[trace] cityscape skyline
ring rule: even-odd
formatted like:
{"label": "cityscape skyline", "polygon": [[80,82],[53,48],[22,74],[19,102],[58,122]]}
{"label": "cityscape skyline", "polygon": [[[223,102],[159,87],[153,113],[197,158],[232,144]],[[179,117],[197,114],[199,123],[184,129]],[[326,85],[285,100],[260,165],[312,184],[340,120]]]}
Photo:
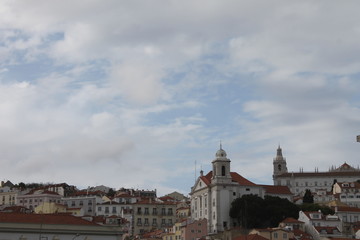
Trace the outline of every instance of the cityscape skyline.
{"label": "cityscape skyline", "polygon": [[355,139],[360,133],[360,71],[358,13],[359,1],[350,1],[340,4],[336,1],[317,2],[259,1],[184,1],[178,2],[148,1],[51,1],[4,1],[0,2],[0,180],[9,180],[14,183],[25,182],[63,182],[83,188],[89,186],[104,185],[115,188],[157,189],[160,195],[174,191],[188,194],[201,169],[208,172],[221,142],[231,161],[231,170],[258,184],[272,184],[272,163],[277,147],[281,146],[289,171],[326,171],[332,166],[341,166],[344,162],[358,168],[359,143]]}

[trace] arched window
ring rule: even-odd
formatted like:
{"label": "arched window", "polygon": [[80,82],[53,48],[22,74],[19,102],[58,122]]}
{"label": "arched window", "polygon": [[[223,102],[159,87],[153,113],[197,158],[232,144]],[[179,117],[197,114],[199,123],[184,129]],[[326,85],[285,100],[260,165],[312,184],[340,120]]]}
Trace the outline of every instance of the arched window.
{"label": "arched window", "polygon": [[225,176],[225,166],[222,166],[222,176]]}

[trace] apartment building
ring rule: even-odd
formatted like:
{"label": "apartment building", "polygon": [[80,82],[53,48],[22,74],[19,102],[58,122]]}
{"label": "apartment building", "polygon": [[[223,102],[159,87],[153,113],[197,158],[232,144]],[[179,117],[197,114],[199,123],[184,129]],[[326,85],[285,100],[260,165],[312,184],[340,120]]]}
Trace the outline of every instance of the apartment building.
{"label": "apartment building", "polygon": [[133,204],[133,227],[134,227],[133,231],[134,235],[142,234],[150,231],[154,229],[164,229],[168,227],[172,227],[176,220],[176,202],[166,202],[155,199],[145,199]]}

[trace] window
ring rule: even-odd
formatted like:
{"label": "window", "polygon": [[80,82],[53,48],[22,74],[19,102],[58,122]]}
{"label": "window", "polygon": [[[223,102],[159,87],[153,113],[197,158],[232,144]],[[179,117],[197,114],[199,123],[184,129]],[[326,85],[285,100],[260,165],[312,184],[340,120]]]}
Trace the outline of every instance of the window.
{"label": "window", "polygon": [[112,213],[116,213],[116,207],[112,207]]}
{"label": "window", "polygon": [[92,205],[92,200],[89,200],[88,203],[88,205]]}
{"label": "window", "polygon": [[222,176],[225,176],[225,166],[222,166]]}
{"label": "window", "polygon": [[141,211],[141,207],[138,207],[137,214],[142,214]]}
{"label": "window", "polygon": [[172,208],[168,208],[168,215],[173,215],[173,213]]}
{"label": "window", "polygon": [[83,201],[81,200],[79,204],[81,206],[83,206]]}
{"label": "window", "polygon": [[139,225],[137,226],[142,225],[142,223],[141,218],[138,218],[137,221],[137,225]]}
{"label": "window", "polygon": [[145,208],[144,213],[145,215],[149,215],[149,208]]}
{"label": "window", "polygon": [[148,218],[145,218],[144,221],[144,225],[146,226],[150,225],[149,224]]}
{"label": "window", "polygon": [[[166,215],[166,209],[164,208],[162,208],[161,213],[162,215]],[[196,206],[195,204],[195,208],[196,210]]]}
{"label": "window", "polygon": [[102,207],[98,207],[98,210],[99,212],[102,211]]}
{"label": "window", "polygon": [[153,218],[152,223],[153,226],[157,226],[157,219],[155,218]]}
{"label": "window", "polygon": [[287,233],[283,233],[283,239],[287,239]]}
{"label": "window", "polygon": [[225,220],[223,223],[223,227],[226,228],[227,228],[227,222]]}
{"label": "window", "polygon": [[157,215],[157,208],[153,208],[153,213],[151,214],[156,215]]}
{"label": "window", "polygon": [[274,238],[278,238],[278,233],[275,232],[274,234]]}
{"label": "window", "polygon": [[109,207],[106,206],[105,209],[105,213],[109,213]]}

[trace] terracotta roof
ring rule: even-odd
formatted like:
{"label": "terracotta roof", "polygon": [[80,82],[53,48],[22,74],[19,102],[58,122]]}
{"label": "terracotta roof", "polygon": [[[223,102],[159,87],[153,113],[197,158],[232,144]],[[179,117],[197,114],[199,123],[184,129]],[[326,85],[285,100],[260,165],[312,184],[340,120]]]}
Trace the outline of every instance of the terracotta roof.
{"label": "terracotta roof", "polygon": [[289,195],[293,195],[290,190],[287,186],[282,186],[266,185],[259,185],[265,188],[266,193],[271,194],[280,194]]}
{"label": "terracotta roof", "polygon": [[293,229],[292,231],[297,238],[296,239],[302,240],[306,240],[313,239],[313,237],[309,234],[299,229]]}
{"label": "terracotta roof", "polygon": [[249,234],[251,235],[247,235],[239,236],[232,239],[234,240],[268,240],[267,238],[260,236],[262,235],[254,234]]}
{"label": "terracotta roof", "polygon": [[360,171],[355,171],[357,172],[298,172],[284,173],[276,177],[291,177],[293,176],[299,178],[304,177],[302,178],[311,177],[328,177],[347,176],[356,176],[360,177]]}
{"label": "terracotta roof", "polygon": [[256,184],[243,177],[242,176],[235,172],[232,172],[230,173],[233,180],[234,181],[238,182],[240,185],[249,186],[257,186]]}
{"label": "terracotta roof", "polygon": [[337,209],[338,212],[360,212],[360,208],[345,206],[338,206]]}
{"label": "terracotta roof", "polygon": [[321,231],[325,230],[327,234],[334,234],[335,231],[339,232],[339,229],[336,227],[320,226],[314,226],[316,230],[320,233]]}
{"label": "terracotta roof", "polygon": [[305,223],[303,222],[298,220],[290,217],[289,217],[285,219],[281,222],[286,223]]}
{"label": "terracotta roof", "polygon": [[[233,182],[237,182],[241,185],[246,186],[257,186],[256,184],[243,177],[237,173],[235,172],[230,172],[231,177]],[[200,176],[200,179],[204,181],[207,185],[211,184],[212,172],[211,170],[207,175],[204,176]]]}
{"label": "terracotta roof", "polygon": [[31,210],[27,208],[22,206],[7,206],[9,207],[5,207],[2,211],[3,212],[21,213],[23,213],[27,211],[29,211]]}
{"label": "terracotta roof", "polygon": [[151,199],[143,199],[138,202],[131,204],[134,205],[142,204],[157,205],[175,205],[178,203],[174,202],[170,202],[168,201],[164,202],[158,201]]}
{"label": "terracotta roof", "polygon": [[48,224],[52,224],[73,225],[97,225],[97,224],[87,221],[81,218],[66,214],[33,214],[13,213],[0,213],[0,223],[34,223],[41,224],[39,223]]}
{"label": "terracotta roof", "polygon": [[69,197],[74,196],[101,196],[106,195],[103,191],[99,191],[99,190],[97,191],[79,191],[74,193],[68,196],[71,196]]}
{"label": "terracotta roof", "polygon": [[163,201],[175,201],[175,199],[169,196],[165,196],[158,198]]}

